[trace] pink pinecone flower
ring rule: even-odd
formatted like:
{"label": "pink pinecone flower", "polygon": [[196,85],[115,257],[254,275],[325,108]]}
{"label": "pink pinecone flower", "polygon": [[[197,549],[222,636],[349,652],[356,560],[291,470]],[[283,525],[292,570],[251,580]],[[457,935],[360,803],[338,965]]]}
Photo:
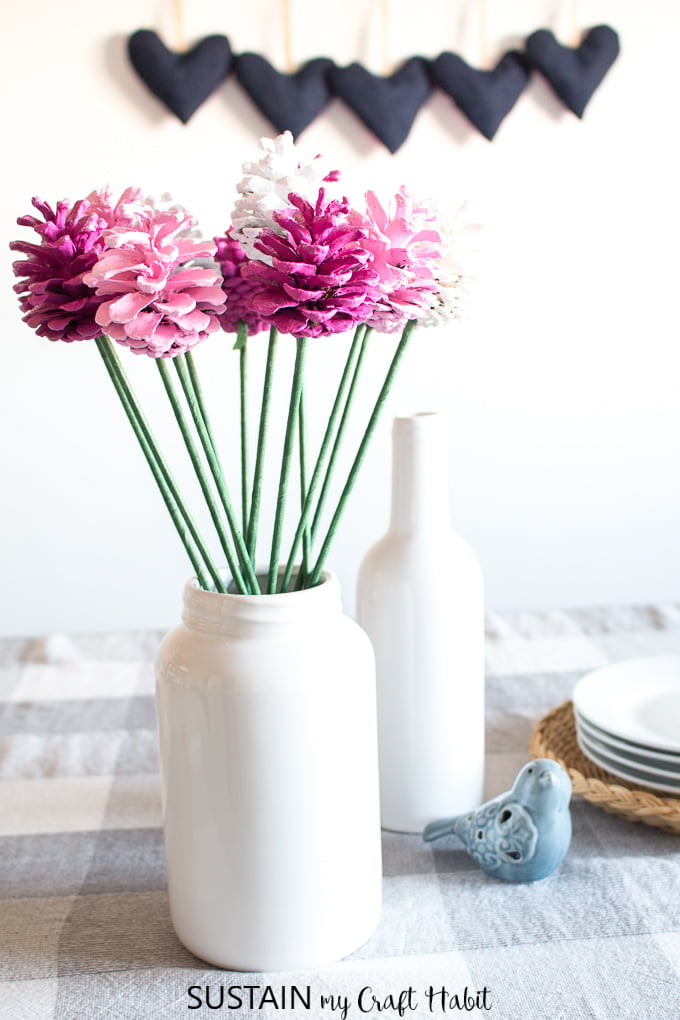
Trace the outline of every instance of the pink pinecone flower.
{"label": "pink pinecone flower", "polygon": [[219,327],[218,316],[224,309],[224,298],[219,275],[214,269],[188,263],[195,259],[215,256],[215,244],[186,236],[196,221],[180,208],[160,210],[147,205],[139,213],[135,225],[115,227],[105,232],[106,249],[85,278],[85,282],[96,289],[97,296],[105,299],[97,310],[96,319],[102,331],[137,354],[146,354],[152,357],[173,357],[196,345]]}
{"label": "pink pinecone flower", "polygon": [[436,213],[428,203],[415,200],[405,187],[401,187],[395,196],[393,209],[386,210],[372,191],[366,194],[367,207],[365,215],[354,214],[352,221],[363,227],[368,234],[364,245],[373,253],[373,266],[379,277],[380,296],[368,325],[380,332],[400,332],[409,320],[422,318],[431,305],[436,286],[436,275],[442,252],[442,246]]}
{"label": "pink pinecone flower", "polygon": [[101,300],[83,280],[84,274],[90,270],[104,248],[103,231],[109,223],[94,211],[89,200],[78,200],[72,207],[66,199],[58,202],[55,210],[36,197],[31,202],[42,215],[43,221],[31,215],[22,216],[17,221],[19,225],[33,228],[40,238],[38,243],[15,241],[10,244],[10,248],[27,256],[24,260],[14,262],[13,271],[20,280],[14,287],[19,296],[24,321],[40,335],[52,341],[62,340],[66,342],[91,339],[102,334],[95,318]]}
{"label": "pink pinecone flower", "polygon": [[272,263],[258,260],[247,263],[241,271],[245,277],[261,285],[261,289],[252,296],[252,306],[267,322],[283,332],[298,337],[318,337],[346,331],[370,318],[377,295],[378,276],[372,266],[372,254],[364,245],[365,231],[347,220],[350,209],[347,199],[327,201],[321,187],[314,207],[298,194],[289,194],[290,207],[272,213],[278,230],[262,229],[254,247]]}
{"label": "pink pinecone flower", "polygon": [[242,270],[248,259],[239,242],[230,228],[224,236],[214,238],[217,247],[216,258],[222,273],[222,286],[226,300],[225,311],[219,315],[220,326],[226,333],[236,333],[241,322],[246,326],[248,335],[254,335],[266,328],[266,324],[251,306],[252,297],[261,287],[256,281],[243,276]]}

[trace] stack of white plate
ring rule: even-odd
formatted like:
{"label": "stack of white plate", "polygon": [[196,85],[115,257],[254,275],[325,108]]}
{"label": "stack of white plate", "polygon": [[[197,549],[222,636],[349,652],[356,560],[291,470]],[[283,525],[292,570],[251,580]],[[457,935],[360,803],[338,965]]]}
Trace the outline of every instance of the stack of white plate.
{"label": "stack of white plate", "polygon": [[600,668],[583,677],[575,686],[572,697],[579,746],[586,756],[608,772],[632,782],[680,796],[680,656],[668,655],[627,661]]}

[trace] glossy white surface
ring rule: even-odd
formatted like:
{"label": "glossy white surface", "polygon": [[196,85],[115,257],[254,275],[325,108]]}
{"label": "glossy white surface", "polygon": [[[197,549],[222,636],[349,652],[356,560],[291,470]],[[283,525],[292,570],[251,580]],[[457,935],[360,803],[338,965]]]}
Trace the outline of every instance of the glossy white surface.
{"label": "glossy white surface", "polygon": [[662,782],[670,788],[680,789],[680,776],[677,772],[659,767],[638,759],[631,759],[606,743],[592,738],[585,729],[577,724],[577,734],[580,746],[591,756],[592,753],[616,766],[622,774],[627,772],[633,779],[639,779],[644,776],[653,781]]}
{"label": "glossy white surface", "polygon": [[179,938],[194,954],[220,967],[243,970],[275,970],[312,967],[338,959],[358,948],[371,934],[379,919],[381,900],[381,858],[377,771],[374,667],[370,644],[358,625],[342,614],[338,581],[332,574],[317,588],[292,594],[255,597],[206,593],[187,584],[183,623],[165,638],[157,658],[157,688],[165,833],[172,918]]}
{"label": "glossy white surface", "polygon": [[446,429],[440,415],[428,414],[394,419],[392,513],[389,531],[365,556],[358,575],[357,618],[371,638],[376,653],[381,807],[382,826],[399,831],[420,832],[428,822],[476,807],[483,799],[484,763],[484,602],[481,569],[474,553],[451,528],[448,511]]}
{"label": "glossy white surface", "polygon": [[603,749],[607,749],[611,753],[618,754],[624,759],[632,763],[637,763],[680,775],[680,754],[666,753],[645,748],[640,745],[609,736],[605,731],[593,726],[577,713],[575,713],[577,727],[595,747],[601,744]]}
{"label": "glossy white surface", "polygon": [[611,735],[640,745],[645,748],[669,752],[680,752],[680,655],[665,655],[656,657],[632,659],[603,667],[584,676],[575,686],[572,696],[575,711],[586,720]]}
{"label": "glossy white surface", "polygon": [[680,792],[680,784],[675,777],[670,777],[666,774],[659,774],[659,770],[647,768],[638,764],[624,761],[618,756],[593,744],[581,730],[577,729],[577,741],[583,753],[595,763],[612,774],[633,783],[673,794],[677,796]]}

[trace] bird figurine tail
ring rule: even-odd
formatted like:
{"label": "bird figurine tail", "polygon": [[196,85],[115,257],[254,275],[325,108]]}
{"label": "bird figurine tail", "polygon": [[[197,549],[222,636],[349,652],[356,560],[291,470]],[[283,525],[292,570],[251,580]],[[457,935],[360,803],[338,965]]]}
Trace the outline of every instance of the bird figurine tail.
{"label": "bird figurine tail", "polygon": [[426,841],[432,841],[446,835],[455,834],[456,830],[457,816],[445,819],[437,820],[430,823],[426,826],[423,832],[423,839]]}

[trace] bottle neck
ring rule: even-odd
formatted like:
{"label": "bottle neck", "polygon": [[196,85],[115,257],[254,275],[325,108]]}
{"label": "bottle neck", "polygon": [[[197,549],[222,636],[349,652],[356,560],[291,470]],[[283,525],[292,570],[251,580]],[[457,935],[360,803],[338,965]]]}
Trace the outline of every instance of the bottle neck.
{"label": "bottle neck", "polygon": [[434,413],[394,418],[392,437],[393,441],[391,531],[406,534],[450,527],[448,484],[448,444],[444,417]]}

